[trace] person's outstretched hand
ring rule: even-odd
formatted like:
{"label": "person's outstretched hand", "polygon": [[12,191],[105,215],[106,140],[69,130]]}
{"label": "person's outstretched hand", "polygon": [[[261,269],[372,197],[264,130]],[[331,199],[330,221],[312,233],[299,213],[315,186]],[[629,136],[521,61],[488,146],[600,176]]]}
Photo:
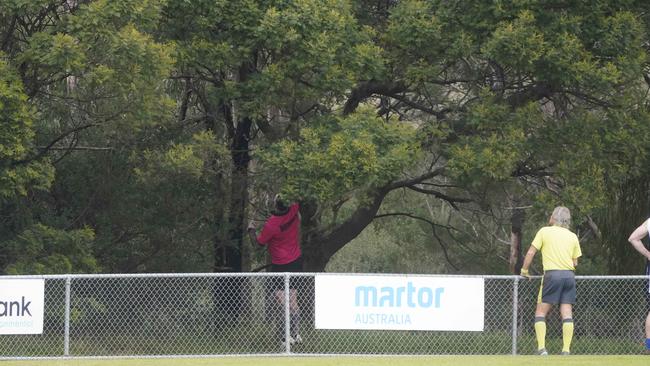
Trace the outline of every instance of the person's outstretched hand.
{"label": "person's outstretched hand", "polygon": [[254,231],[256,230],[256,226],[255,222],[251,220],[248,225],[247,230],[250,231]]}

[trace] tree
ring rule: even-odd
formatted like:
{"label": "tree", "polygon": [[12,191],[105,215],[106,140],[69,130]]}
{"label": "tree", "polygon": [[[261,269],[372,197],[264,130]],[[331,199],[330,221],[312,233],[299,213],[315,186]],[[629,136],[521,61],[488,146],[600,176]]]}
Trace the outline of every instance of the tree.
{"label": "tree", "polygon": [[55,273],[59,274],[76,273],[93,273],[99,270],[97,262],[92,252],[92,245],[95,233],[90,228],[68,231],[54,229],[38,224],[33,227],[27,229],[17,238],[9,242],[6,248],[11,262],[6,269],[7,274],[50,274]]}
{"label": "tree", "polygon": [[2,53],[0,53],[0,167],[0,203],[26,195],[28,188],[43,189],[48,188],[53,177],[53,170],[47,161],[39,162],[30,162],[24,161],[32,149],[34,141],[33,118],[33,111],[28,103],[21,81],[13,70],[2,58]]}
{"label": "tree", "polygon": [[[404,187],[442,199],[459,210],[491,207],[503,211],[510,207],[532,206],[537,209],[528,217],[541,223],[546,219],[544,211],[560,203],[572,207],[578,222],[605,204],[607,182],[623,179],[631,166],[638,166],[643,158],[638,154],[648,136],[647,115],[644,110],[646,86],[641,82],[647,57],[644,24],[635,14],[648,6],[642,2],[599,2],[597,6],[569,3],[550,7],[543,3],[511,1],[507,3],[428,1],[402,1],[391,7],[386,23],[376,22],[386,72],[381,77],[360,82],[349,92],[342,114],[352,114],[362,103],[376,103],[378,114],[389,119],[393,115],[418,126],[422,132],[411,143],[425,151],[424,160],[408,171],[406,176],[348,192],[366,198],[348,202],[356,206],[345,219],[326,225],[304,244],[315,251],[310,267],[315,270],[323,269],[329,258],[374,219],[387,192]],[[285,156],[298,156],[297,160],[284,159],[282,163],[287,184],[319,169],[295,144],[285,148]],[[343,161],[355,157],[343,154],[336,160]],[[319,205],[337,207],[331,202],[319,201]],[[348,187],[339,180],[328,184]]]}
{"label": "tree", "polygon": [[[12,98],[12,103],[3,105],[3,117],[11,120],[0,128],[13,136],[2,145],[10,147],[12,156],[1,155],[3,166],[1,177],[10,177],[12,186],[2,184],[2,190],[8,199],[3,200],[2,245],[5,249],[20,241],[11,241],[19,234],[23,240],[33,240],[33,247],[38,247],[40,240],[62,240],[49,245],[70,263],[85,263],[84,254],[80,252],[78,260],[72,257],[76,251],[64,251],[72,236],[93,248],[95,236],[87,231],[97,229],[92,215],[103,208],[85,204],[98,196],[99,186],[87,186],[87,182],[75,181],[76,186],[96,190],[83,197],[80,191],[67,191],[60,182],[73,180],[64,168],[75,167],[75,162],[68,165],[60,163],[68,158],[79,163],[93,154],[104,154],[120,150],[126,137],[132,138],[135,133],[163,118],[171,106],[162,89],[163,77],[168,74],[171,63],[169,47],[155,42],[146,33],[155,23],[160,6],[158,1],[39,1],[5,0],[0,5],[0,38],[3,55],[1,92]],[[5,250],[21,261],[28,261],[24,255],[11,250]],[[99,173],[104,165],[101,159],[90,168]],[[62,267],[55,265],[48,270],[58,271]],[[29,268],[13,263],[11,268]],[[4,261],[0,265],[4,268],[11,263]],[[59,178],[53,180],[55,167]],[[86,175],[77,175],[76,179],[84,179]],[[82,267],[97,270],[96,266]],[[12,196],[5,193],[18,192]]]}
{"label": "tree", "polygon": [[218,142],[228,147],[231,155],[231,172],[220,176],[219,190],[229,186],[229,192],[218,191],[229,201],[214,208],[220,218],[221,234],[215,238],[215,271],[241,271],[244,249],[243,232],[249,199],[251,150],[260,131],[267,141],[295,138],[304,125],[336,104],[337,99],[363,75],[370,75],[382,66],[375,61],[377,49],[369,41],[369,36],[356,24],[347,2],[338,0],[324,1],[305,0],[292,2],[282,1],[259,2],[251,1],[170,1],[165,10],[166,18],[161,28],[162,37],[177,42],[179,64],[175,78],[184,84],[180,120],[204,124],[205,128],[213,133]]}
{"label": "tree", "polygon": [[[608,192],[636,179],[646,161],[644,144],[650,135],[646,102],[648,5],[641,1],[562,2],[557,4],[516,0],[501,2],[419,0],[391,1],[302,0],[294,1],[156,0],[138,1],[3,0],[0,7],[0,96],[2,103],[0,193],[2,197],[2,249],[13,248],[26,237],[36,245],[45,238],[62,241],[51,247],[64,252],[68,242],[88,241],[79,248],[91,247],[99,265],[87,267],[109,271],[250,270],[243,234],[246,219],[261,215],[266,195],[279,190],[302,203],[304,253],[308,270],[323,270],[330,259],[373,222],[413,219],[454,266],[498,244],[497,257],[508,262],[507,242],[515,247],[548,218],[546,210],[560,203],[571,207],[579,223],[598,223],[612,198]],[[405,193],[427,197],[417,205],[382,204]],[[13,249],[0,260],[2,269],[22,256]],[[462,248],[470,240],[475,246]]]}

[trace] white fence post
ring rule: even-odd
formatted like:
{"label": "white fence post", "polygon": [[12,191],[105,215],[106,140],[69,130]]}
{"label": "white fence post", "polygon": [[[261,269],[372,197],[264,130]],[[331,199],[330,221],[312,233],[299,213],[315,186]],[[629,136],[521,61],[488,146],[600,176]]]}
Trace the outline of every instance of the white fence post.
{"label": "white fence post", "polygon": [[71,277],[67,276],[65,284],[65,305],[64,328],[64,356],[69,356],[70,342],[70,317],[71,295]]}
{"label": "white fence post", "polygon": [[291,338],[290,331],[290,277],[289,273],[285,273],[284,278],[284,286],[285,292],[284,290],[285,310],[285,333],[286,353],[289,354],[291,353],[290,336]]}
{"label": "white fence post", "polygon": [[518,310],[519,302],[518,297],[519,277],[515,277],[513,284],[513,308],[512,331],[512,355],[517,355],[517,346],[518,324]]}

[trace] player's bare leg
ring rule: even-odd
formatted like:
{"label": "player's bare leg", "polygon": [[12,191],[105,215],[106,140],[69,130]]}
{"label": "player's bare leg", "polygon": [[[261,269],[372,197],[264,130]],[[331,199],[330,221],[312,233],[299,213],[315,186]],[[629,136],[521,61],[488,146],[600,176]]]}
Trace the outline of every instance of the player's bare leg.
{"label": "player's bare leg", "polygon": [[[290,329],[290,343],[300,343],[302,339],[299,333],[300,321],[300,311],[297,299],[297,291],[294,289],[290,289],[289,296]],[[275,293],[277,301],[283,312],[285,308],[285,294],[283,290],[280,290]],[[280,324],[284,324],[284,317],[280,320]],[[284,332],[284,327],[282,327],[282,332]]]}
{"label": "player's bare leg", "polygon": [[290,334],[293,339],[296,343],[302,343],[302,338],[299,333],[300,329],[300,310],[299,305],[297,299],[297,292],[295,289],[291,289],[290,292]]}
{"label": "player's bare leg", "polygon": [[[274,294],[275,294],[275,299],[278,306],[277,329],[277,333],[278,337],[283,345],[284,346],[286,341],[285,328],[285,294],[284,290],[276,290]],[[289,339],[289,342],[293,344],[292,339]]]}

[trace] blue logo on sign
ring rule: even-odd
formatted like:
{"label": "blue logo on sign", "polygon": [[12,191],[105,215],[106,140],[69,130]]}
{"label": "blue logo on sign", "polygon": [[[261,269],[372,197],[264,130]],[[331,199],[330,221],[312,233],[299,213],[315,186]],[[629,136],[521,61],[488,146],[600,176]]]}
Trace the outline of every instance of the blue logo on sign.
{"label": "blue logo on sign", "polygon": [[411,308],[419,307],[426,308],[434,307],[440,309],[442,295],[444,292],[444,287],[433,288],[427,287],[416,288],[410,280],[406,286],[394,287],[359,286],[355,287],[355,307],[400,307],[407,306]]}

